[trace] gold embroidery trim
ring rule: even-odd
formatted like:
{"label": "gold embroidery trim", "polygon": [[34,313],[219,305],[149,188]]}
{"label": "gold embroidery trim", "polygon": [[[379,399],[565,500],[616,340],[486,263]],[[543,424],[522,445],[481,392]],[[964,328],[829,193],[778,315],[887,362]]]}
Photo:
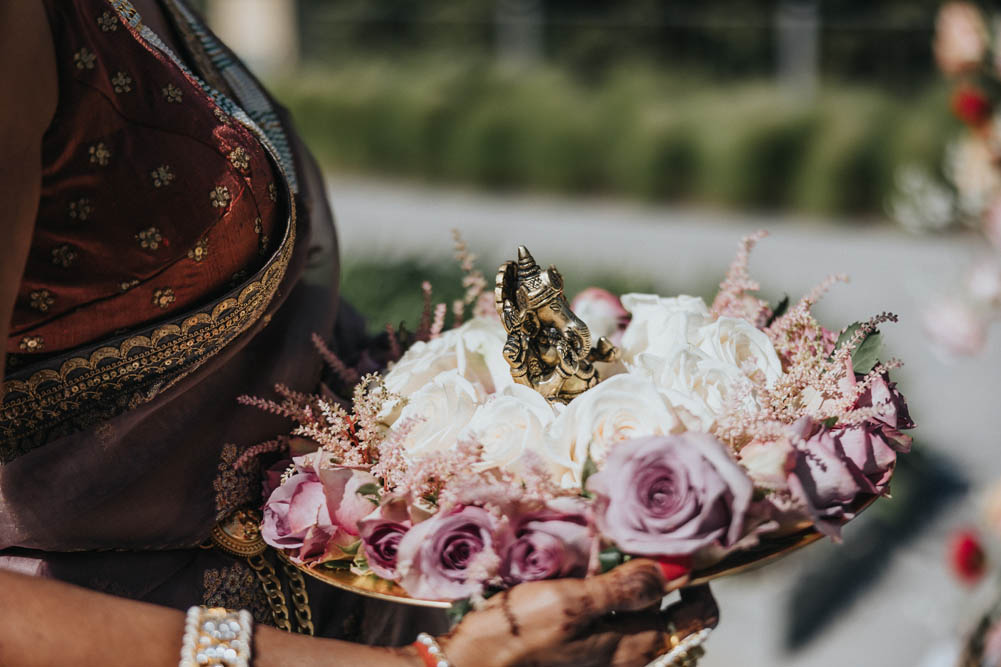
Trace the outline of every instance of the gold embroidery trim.
{"label": "gold embroidery trim", "polygon": [[[295,246],[296,209],[288,178],[280,159],[263,133],[252,124],[245,124],[269,155],[285,186],[287,225],[282,242],[272,257],[243,288],[193,314],[189,314],[122,341],[116,346],[101,346],[84,356],[49,360],[52,366],[15,373],[0,384],[0,464],[8,462],[58,436],[74,432],[108,419],[151,400],[177,383],[222,349],[264,315],[285,276]],[[110,4],[124,16],[133,27],[141,25],[139,15],[127,0],[109,0]]]}
{"label": "gold embroidery trim", "polygon": [[116,346],[99,347],[87,356],[72,357],[52,367],[34,371],[27,379],[18,379],[16,375],[4,383],[3,401],[0,405],[0,461],[5,463],[45,442],[47,433],[67,433],[103,420],[150,400],[199,366],[262,317],[284,277],[293,251],[295,216],[292,212],[285,240],[272,262],[259,272],[258,277],[240,290],[238,294],[221,300],[205,311],[187,315],[177,321],[158,326],[146,335],[129,337]]}

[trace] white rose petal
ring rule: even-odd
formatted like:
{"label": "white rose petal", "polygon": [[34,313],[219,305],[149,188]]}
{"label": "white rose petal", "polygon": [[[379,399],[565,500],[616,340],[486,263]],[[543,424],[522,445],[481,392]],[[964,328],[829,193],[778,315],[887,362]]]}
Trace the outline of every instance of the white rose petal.
{"label": "white rose petal", "polygon": [[491,397],[486,403],[478,408],[459,438],[474,440],[483,446],[483,460],[477,467],[477,472],[497,468],[517,473],[524,471],[525,453],[530,452],[552,472],[554,478],[559,479],[571,469],[570,460],[560,457],[548,440],[547,429],[557,416],[553,406],[535,390],[522,385],[512,384]]}
{"label": "white rose petal", "polygon": [[671,433],[680,427],[679,420],[650,380],[636,375],[624,374],[607,379],[573,399],[553,423],[550,433],[556,456],[571,463],[571,475],[560,481],[565,486],[577,486],[581,483],[584,464],[589,456],[600,467],[613,447],[621,441],[637,437]]}
{"label": "white rose petal", "polygon": [[418,456],[454,449],[459,440],[459,434],[469,422],[478,406],[485,398],[481,388],[468,381],[456,369],[440,373],[429,383],[412,394],[396,422],[398,428],[407,423],[414,424],[403,441],[404,452],[411,456]]}
{"label": "white rose petal", "polygon": [[758,381],[770,386],[782,373],[782,366],[773,345],[767,335],[746,320],[729,317],[720,317],[716,321],[704,326],[696,332],[696,345],[711,358],[733,366],[752,378],[759,373]]}
{"label": "white rose petal", "polygon": [[408,397],[429,383],[443,371],[456,370],[469,381],[481,385],[486,393],[492,393],[512,382],[509,368],[501,353],[507,336],[500,322],[482,318],[473,318],[458,328],[447,331],[427,342],[421,341],[414,343],[384,376],[385,385],[391,391]]}
{"label": "white rose petal", "polygon": [[744,319],[728,317],[713,318],[702,299],[688,296],[666,299],[653,295],[632,294],[622,297],[623,305],[633,313],[633,318],[623,337],[623,360],[630,373],[646,377],[653,382],[688,430],[711,432],[726,408],[737,406],[752,413],[758,408],[756,390],[757,385],[770,386],[782,375],[782,367],[774,348],[766,334]]}
{"label": "white rose petal", "polygon": [[632,314],[632,318],[623,335],[621,345],[623,361],[628,365],[639,353],[656,351],[667,356],[680,347],[686,346],[695,331],[712,319],[703,299],[684,295],[672,298],[665,298],[650,294],[625,294],[621,299],[625,309]]}

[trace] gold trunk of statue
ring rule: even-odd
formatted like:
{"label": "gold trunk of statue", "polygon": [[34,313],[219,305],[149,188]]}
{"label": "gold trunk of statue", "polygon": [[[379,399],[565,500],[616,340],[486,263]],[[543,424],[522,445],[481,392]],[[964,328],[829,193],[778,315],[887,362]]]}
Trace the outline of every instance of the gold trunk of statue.
{"label": "gold trunk of statue", "polygon": [[590,331],[585,323],[573,313],[564,294],[562,276],[553,265],[542,271],[526,247],[521,245],[518,249],[518,262],[508,261],[501,266],[496,277],[495,304],[508,336],[503,352],[515,382],[533,388],[549,400],[566,403],[600,381],[594,362],[615,361],[619,351],[603,336],[592,349]]}

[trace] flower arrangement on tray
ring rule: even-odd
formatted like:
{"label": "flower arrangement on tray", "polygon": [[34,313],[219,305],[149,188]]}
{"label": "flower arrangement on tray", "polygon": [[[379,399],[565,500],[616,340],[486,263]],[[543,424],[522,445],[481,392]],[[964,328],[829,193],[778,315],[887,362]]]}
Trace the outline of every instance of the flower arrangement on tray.
{"label": "flower arrangement on tray", "polygon": [[953,85],[950,103],[951,111],[964,125],[964,131],[947,147],[942,169],[947,183],[940,183],[916,167],[903,168],[898,176],[899,194],[890,203],[891,214],[903,225],[915,231],[939,230],[957,224],[978,230],[982,234],[984,250],[966,269],[959,285],[953,285],[949,293],[936,296],[924,311],[923,326],[934,342],[948,354],[960,356],[978,354],[986,344],[990,323],[1001,317],[1001,148],[1001,45],[997,18],[989,22],[977,5],[965,1],[943,3],[937,18],[933,49],[939,68]]}
{"label": "flower arrangement on tray", "polygon": [[980,497],[979,519],[975,524],[959,527],[952,533],[947,550],[949,563],[956,578],[963,583],[966,589],[963,607],[967,610],[979,610],[979,616],[970,618],[958,660],[952,663],[958,667],[1001,667],[1001,579],[998,564],[1001,557],[1001,480],[990,486]]}
{"label": "flower arrangement on tray", "polygon": [[384,371],[360,375],[315,338],[330,367],[353,392],[347,401],[332,391],[306,396],[280,387],[281,401],[242,397],[243,402],[290,417],[297,423],[290,436],[315,441],[317,448],[269,475],[261,530],[264,540],[303,570],[337,585],[413,603],[446,605],[532,580],[589,576],[638,555],[699,577],[723,571],[723,564],[755,562],[825,534],[837,538],[842,525],[888,488],[898,453],[909,450],[911,421],[903,398],[888,375],[900,362],[879,360],[879,325],[896,319],[887,312],[837,332],[822,326],[810,308],[841,276],[832,276],[793,305],[786,298],[774,308],[761,299],[747,269],[749,253],[763,232],[747,237],[711,305],[694,296],[616,295],[591,287],[568,304],[558,270],[541,268],[525,247],[499,271],[493,294],[463,244],[457,239],[467,295],[453,307],[453,327],[445,329],[447,305],[431,306],[431,287],[424,283],[424,313],[414,335],[390,331],[391,364]]}

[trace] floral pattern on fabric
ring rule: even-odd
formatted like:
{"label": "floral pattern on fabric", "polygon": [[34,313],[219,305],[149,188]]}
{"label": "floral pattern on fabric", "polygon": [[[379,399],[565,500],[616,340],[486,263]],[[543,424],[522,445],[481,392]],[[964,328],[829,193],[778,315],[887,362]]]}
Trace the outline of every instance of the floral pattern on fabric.
{"label": "floral pattern on fabric", "polygon": [[239,561],[234,561],[232,565],[217,569],[213,568],[206,569],[203,574],[203,593],[202,604],[211,607],[224,607],[230,609],[246,609],[251,612],[256,622],[273,625],[271,610],[258,578],[250,568]]}
{"label": "floral pattern on fabric", "polygon": [[[279,170],[254,130],[226,112],[202,85],[141,34],[141,24],[102,0],[45,3],[56,48],[59,88],[60,120],[43,137],[41,194],[34,235],[6,343],[8,353],[59,353],[160,320],[165,310],[192,310],[221,297],[232,288],[231,275],[253,276],[267,260],[261,256],[261,235],[282,239],[289,211],[273,184],[281,181]],[[31,295],[46,289],[54,300],[43,312]],[[22,349],[22,340],[37,337],[46,343]]]}

